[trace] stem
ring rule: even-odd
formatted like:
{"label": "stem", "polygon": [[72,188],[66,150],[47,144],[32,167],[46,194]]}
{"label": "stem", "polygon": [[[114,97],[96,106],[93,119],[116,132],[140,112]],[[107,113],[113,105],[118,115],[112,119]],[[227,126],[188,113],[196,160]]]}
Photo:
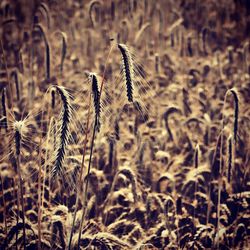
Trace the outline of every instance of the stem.
{"label": "stem", "polygon": [[[41,164],[42,164],[40,161],[39,166],[38,183],[38,249],[40,250],[41,248]],[[41,148],[41,145],[40,146]]]}
{"label": "stem", "polygon": [[[41,201],[42,199],[41,204],[41,215],[43,211],[43,208],[45,193],[46,190],[45,189],[47,170],[48,154],[49,149],[48,151],[47,149],[45,155],[44,172],[43,184],[42,188]],[[52,128],[54,125],[54,117],[52,116],[50,120],[48,134],[46,142],[46,149],[49,147],[49,139],[50,139],[49,137],[51,133]],[[49,183],[49,192],[50,190],[50,181]],[[50,109],[49,111],[49,117],[50,115]],[[48,171],[49,173],[49,170]]]}
{"label": "stem", "polygon": [[[41,217],[42,213],[41,206],[41,180],[42,162],[42,141],[43,131],[41,134],[39,145],[39,156],[38,154],[39,164],[38,181],[38,250],[42,249],[41,248]],[[44,117],[44,112],[42,112],[41,121],[43,121]],[[42,105],[42,110],[44,110],[44,102]],[[43,122],[41,125],[42,131],[43,129]]]}
{"label": "stem", "polygon": [[20,164],[20,155],[17,155],[17,168],[19,180],[20,190],[21,201],[22,213],[23,229],[23,238],[24,250],[26,249],[26,241],[25,224],[25,215],[24,202],[24,198],[23,194],[24,196],[23,185],[23,180],[21,175]]}
{"label": "stem", "polygon": [[87,119],[87,123],[85,136],[84,145],[84,152],[82,158],[81,169],[80,171],[79,182],[77,186],[79,187],[79,191],[78,189],[77,194],[75,205],[75,208],[73,217],[73,221],[70,236],[68,250],[70,250],[73,234],[76,217],[77,209],[79,201],[80,193],[80,188],[82,180],[83,170],[85,158],[87,145],[88,133],[89,124],[90,116],[91,97],[91,94],[90,92],[89,99],[89,105]]}
{"label": "stem", "polygon": [[[217,220],[216,227],[217,235],[219,235],[220,225],[220,215],[221,191],[222,186],[223,170],[223,139],[224,121],[224,117],[223,115],[222,122],[221,140],[220,151],[220,161],[218,183],[218,194],[217,211]],[[219,248],[219,238],[218,236],[217,248]],[[216,234],[215,235],[216,237]]]}
{"label": "stem", "polygon": [[[81,183],[82,179],[82,178],[84,163],[86,148],[87,143],[88,131],[90,116],[91,95],[91,93],[90,92],[89,101],[89,106],[87,122],[87,127],[85,137],[84,147],[84,151],[82,159],[81,170],[79,180],[79,184]],[[72,241],[73,234],[76,217],[78,203],[79,201],[79,197],[80,189],[77,193],[77,194],[74,213],[73,218],[73,222],[70,235],[68,250],[70,250],[71,245]],[[105,65],[103,74],[102,79],[100,90],[100,97],[98,98],[101,98],[101,95],[104,82],[104,77],[106,72],[107,64],[109,57],[114,46],[114,43],[110,48]],[[93,135],[94,137],[95,135],[95,133],[97,121],[95,118],[95,121]],[[89,164],[89,168],[90,168],[91,158],[93,156],[90,156]],[[88,179],[87,177],[87,181],[85,190],[87,191],[87,187]],[[93,143],[91,145],[91,152],[93,149]],[[78,240],[78,247],[79,245],[79,238]],[[81,228],[82,226],[82,221],[80,227]],[[83,208],[84,206],[86,204],[83,204]],[[92,141],[94,140],[93,137],[92,140]],[[79,185],[78,185],[79,187],[81,186]],[[83,215],[84,217],[84,212]],[[83,221],[83,216],[82,219]]]}
{"label": "stem", "polygon": [[93,155],[94,142],[96,130],[96,127],[98,118],[99,117],[95,116],[95,120],[93,132],[91,143],[90,156],[88,167],[86,178],[86,181],[84,193],[83,207],[82,212],[82,216],[80,226],[79,232],[78,241],[77,249],[79,250],[80,248],[80,241],[82,228],[86,210],[87,191],[88,187],[89,177],[91,165],[92,153]]}
{"label": "stem", "polygon": [[[19,196],[18,189],[18,185],[16,184],[15,177],[13,179],[13,197],[17,196],[15,197],[17,197],[16,202],[17,209],[16,218],[16,226],[19,222],[19,203],[20,205]],[[18,250],[17,242],[18,236],[18,232],[16,232],[15,246],[16,250]]]}
{"label": "stem", "polygon": [[4,209],[3,213],[4,219],[5,228],[4,230],[6,238],[7,236],[7,225],[6,210],[6,206],[4,194],[4,188],[2,175],[0,173],[1,183],[1,189],[3,204]]}

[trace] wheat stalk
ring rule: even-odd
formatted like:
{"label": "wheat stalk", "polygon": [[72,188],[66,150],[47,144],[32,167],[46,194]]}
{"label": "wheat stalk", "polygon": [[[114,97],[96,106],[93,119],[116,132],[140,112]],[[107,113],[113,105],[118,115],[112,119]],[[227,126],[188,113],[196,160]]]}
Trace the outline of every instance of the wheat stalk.
{"label": "wheat stalk", "polygon": [[94,125],[92,137],[90,149],[90,155],[88,167],[87,171],[85,187],[84,194],[83,205],[82,212],[82,216],[81,220],[79,233],[78,240],[78,244],[77,249],[81,248],[80,247],[81,232],[83,224],[83,222],[85,217],[86,209],[87,203],[86,205],[87,198],[87,194],[88,188],[89,178],[91,167],[91,163],[93,151],[95,138],[95,134],[97,130],[97,126],[98,120],[97,116],[95,116],[95,120]]}
{"label": "wheat stalk", "polygon": [[1,188],[1,192],[3,203],[3,209],[4,225],[4,232],[6,237],[7,235],[8,228],[7,225],[7,218],[6,203],[5,198],[4,194],[5,194],[3,182],[3,178],[0,172]]}
{"label": "wheat stalk", "polygon": [[[77,207],[79,199],[80,192],[77,192],[77,195],[76,200],[72,226],[69,240],[68,249],[70,250],[72,240],[74,229],[75,221],[76,219]],[[89,95],[89,105],[87,119],[87,125],[85,137],[84,146],[84,152],[87,152],[86,151],[88,134],[88,130],[90,118],[90,113],[91,95]],[[100,94],[99,99],[101,98],[102,88],[103,90],[104,79],[107,67],[107,63],[113,48],[114,44],[110,47],[110,48],[105,65],[100,88]],[[84,201],[84,203],[81,221],[80,227],[77,244],[77,248],[79,249],[79,246],[81,238],[81,231],[83,224],[85,205],[86,201]],[[90,172],[91,160],[93,147],[94,145],[94,141],[96,129],[95,128],[95,123],[92,137],[91,151],[88,168],[88,172]],[[79,181],[83,180],[82,179],[83,170],[85,157],[85,153],[84,153],[82,157],[82,161],[81,166]],[[86,199],[87,186],[88,178],[86,183],[85,190],[85,194],[84,199]]]}
{"label": "wheat stalk", "polygon": [[[222,117],[222,127],[220,145],[220,171],[218,183],[218,196],[217,215],[217,235],[219,234],[220,226],[220,215],[221,197],[221,193],[222,179],[224,172],[223,166],[224,168],[223,150],[224,122],[224,110],[227,96],[230,92],[233,95],[234,99],[234,121],[233,132],[234,144],[236,145],[237,140],[238,124],[239,104],[239,99],[237,93],[238,92],[234,89],[229,89],[226,93],[224,99]],[[220,242],[219,238],[218,237],[217,246],[219,246]]]}
{"label": "wheat stalk", "polygon": [[23,239],[24,249],[26,249],[26,241],[25,222],[25,215],[24,198],[23,183],[23,179],[21,174],[20,161],[20,153],[21,145],[24,135],[25,137],[25,132],[27,132],[27,128],[25,124],[25,120],[21,120],[23,121],[15,121],[13,125],[14,129],[14,135],[15,147],[16,161],[18,174],[19,180],[20,192],[22,211],[23,231]]}
{"label": "wheat stalk", "polygon": [[[83,172],[84,163],[85,159],[85,153],[87,148],[87,144],[88,134],[90,118],[91,94],[89,94],[89,105],[87,117],[87,122],[85,136],[84,145],[84,149],[82,157],[81,168],[78,182],[81,184]],[[77,190],[77,195],[75,205],[75,210],[74,210],[72,226],[69,239],[68,250],[70,250],[73,236],[75,223],[76,219],[78,204],[79,202],[80,190],[81,189]]]}
{"label": "wheat stalk", "polygon": [[[194,156],[194,165],[196,172],[195,174],[197,178],[199,164],[200,150],[199,144],[197,144],[195,149]],[[198,181],[196,179],[195,181],[195,185],[194,196],[196,202],[197,200],[197,207],[198,205],[198,201],[196,196],[197,190]],[[195,210],[194,208],[193,220],[194,222],[195,216]]]}
{"label": "wheat stalk", "polygon": [[231,135],[230,135],[227,141],[227,171],[228,169],[227,174],[227,180],[229,184],[231,181],[232,174],[233,168],[233,161],[234,163],[233,156],[233,139]]}
{"label": "wheat stalk", "polygon": [[7,133],[8,130],[8,122],[7,118],[6,103],[6,91],[5,87],[2,91],[2,105],[3,117],[2,122],[3,120],[3,126],[5,129]]}

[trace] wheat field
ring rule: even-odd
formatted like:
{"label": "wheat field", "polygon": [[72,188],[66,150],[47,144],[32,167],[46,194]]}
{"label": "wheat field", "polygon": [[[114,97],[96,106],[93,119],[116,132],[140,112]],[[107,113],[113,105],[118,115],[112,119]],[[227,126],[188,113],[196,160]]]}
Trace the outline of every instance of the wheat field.
{"label": "wheat field", "polygon": [[250,4],[248,0],[91,0],[0,0],[0,7],[0,193],[0,249],[98,249],[102,250],[193,249],[250,249],[250,45]]}

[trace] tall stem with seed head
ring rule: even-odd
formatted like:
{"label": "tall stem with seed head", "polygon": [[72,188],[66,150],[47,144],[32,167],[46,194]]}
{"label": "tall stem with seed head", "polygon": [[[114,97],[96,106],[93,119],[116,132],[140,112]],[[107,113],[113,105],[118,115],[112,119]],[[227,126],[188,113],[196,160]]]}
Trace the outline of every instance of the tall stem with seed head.
{"label": "tall stem with seed head", "polygon": [[122,57],[123,68],[122,66],[123,77],[126,83],[127,91],[127,97],[129,102],[133,102],[133,91],[134,89],[133,84],[134,78],[134,70],[132,58],[130,53],[126,45],[122,44],[118,44],[118,47],[121,53]]}
{"label": "tall stem with seed head", "polygon": [[16,157],[16,161],[18,174],[20,190],[21,204],[22,208],[22,212],[23,230],[23,239],[24,249],[26,249],[26,242],[25,223],[25,215],[24,200],[23,181],[21,174],[20,163],[20,152],[22,137],[22,127],[23,125],[21,121],[17,122],[15,122],[14,126],[15,132],[14,137],[15,143]]}

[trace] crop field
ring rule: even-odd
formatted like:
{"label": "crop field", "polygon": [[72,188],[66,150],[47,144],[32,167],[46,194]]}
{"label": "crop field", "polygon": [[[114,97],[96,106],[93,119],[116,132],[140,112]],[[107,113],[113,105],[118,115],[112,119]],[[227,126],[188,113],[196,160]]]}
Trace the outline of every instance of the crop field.
{"label": "crop field", "polygon": [[0,0],[0,249],[78,250],[83,249],[97,250],[204,249],[250,249],[250,1],[246,0],[46,0]]}

